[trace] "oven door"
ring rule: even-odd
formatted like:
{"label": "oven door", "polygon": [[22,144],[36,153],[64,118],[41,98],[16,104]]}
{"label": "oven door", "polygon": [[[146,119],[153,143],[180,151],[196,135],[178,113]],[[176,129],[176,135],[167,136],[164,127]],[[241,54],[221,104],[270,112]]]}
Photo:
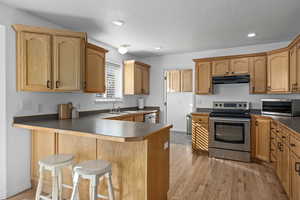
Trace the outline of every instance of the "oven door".
{"label": "oven door", "polygon": [[210,118],[210,126],[209,143],[209,147],[211,148],[215,148],[233,150],[246,151],[250,151],[250,119],[246,118],[230,118],[212,117],[214,118]]}

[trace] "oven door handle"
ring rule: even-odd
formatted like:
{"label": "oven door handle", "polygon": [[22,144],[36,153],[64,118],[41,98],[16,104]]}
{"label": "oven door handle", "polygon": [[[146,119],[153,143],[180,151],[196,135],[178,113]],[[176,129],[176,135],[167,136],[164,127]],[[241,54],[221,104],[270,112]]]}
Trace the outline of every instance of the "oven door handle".
{"label": "oven door handle", "polygon": [[230,122],[235,123],[239,123],[243,122],[241,123],[249,122],[252,120],[248,118],[230,118],[216,117],[212,117],[209,119],[213,122]]}

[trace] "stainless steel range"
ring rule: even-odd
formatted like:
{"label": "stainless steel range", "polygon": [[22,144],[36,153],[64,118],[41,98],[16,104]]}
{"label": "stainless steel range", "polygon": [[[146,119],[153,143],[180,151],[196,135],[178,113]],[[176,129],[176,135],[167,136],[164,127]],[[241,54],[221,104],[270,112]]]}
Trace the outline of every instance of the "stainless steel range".
{"label": "stainless steel range", "polygon": [[219,158],[249,162],[251,161],[251,157],[250,136],[250,123],[251,123],[249,111],[250,107],[250,102],[213,102],[213,112],[211,112],[210,117],[209,150],[209,154],[210,156]]}

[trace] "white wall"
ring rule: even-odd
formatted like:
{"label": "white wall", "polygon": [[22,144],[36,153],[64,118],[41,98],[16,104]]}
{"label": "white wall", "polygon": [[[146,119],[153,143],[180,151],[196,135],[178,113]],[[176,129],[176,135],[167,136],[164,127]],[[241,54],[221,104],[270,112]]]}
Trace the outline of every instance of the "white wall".
{"label": "white wall", "polygon": [[5,94],[6,90],[5,73],[5,27],[1,25],[0,26],[0,98],[0,125],[1,129],[0,134],[0,199],[4,198],[6,195],[6,143],[6,115]]}
{"label": "white wall", "polygon": [[[8,7],[4,5],[0,4],[0,24],[4,25],[6,29],[6,56],[5,73],[1,73],[1,75],[0,80],[5,80],[6,84],[6,91],[5,95],[2,94],[4,90],[2,90],[5,84],[1,84],[1,104],[4,97],[6,100],[6,127],[2,127],[1,132],[1,142],[3,134],[7,137],[5,141],[7,146],[6,150],[7,162],[0,162],[1,169],[6,164],[7,171],[5,176],[9,177],[6,182],[6,188],[2,181],[2,177],[0,177],[0,197],[6,193],[8,197],[26,189],[30,188],[30,136],[29,131],[21,129],[12,128],[13,117],[16,116],[36,114],[53,113],[57,113],[57,104],[71,101],[76,104],[80,103],[80,110],[89,110],[109,108],[111,107],[111,103],[94,103],[95,95],[93,94],[73,93],[43,93],[21,92],[16,92],[16,51],[15,47],[16,43],[15,37],[15,33],[11,27],[12,24],[23,24],[41,26],[53,28],[62,28],[54,24],[41,19],[19,10]],[[99,44],[103,47],[109,50],[107,57],[108,60],[121,65],[123,59],[128,59],[132,57],[128,56],[124,57],[117,53],[116,49],[95,41],[90,40],[91,43]],[[122,106],[136,106],[136,97],[125,97],[125,100]],[[6,158],[1,154],[0,161]],[[1,72],[4,70],[1,65]],[[6,152],[1,149],[1,153]],[[0,113],[2,111],[0,106]],[[3,148],[2,144],[0,148]]]}
{"label": "white wall", "polygon": [[[267,51],[287,46],[289,42],[281,42],[279,43],[275,43],[240,47],[224,49],[220,49],[197,52],[186,53],[144,58],[144,62],[151,65],[150,72],[150,95],[146,99],[146,105],[159,105],[163,110],[163,71],[169,69],[177,69],[190,68],[194,69],[194,64],[193,59],[200,58],[220,56],[254,53]],[[178,100],[176,111],[172,112],[174,123],[174,130],[185,130],[185,119],[184,117],[186,113],[191,112],[187,104],[192,101],[195,107],[211,107],[212,101],[221,100],[247,100],[253,102],[256,108],[260,107],[259,101],[261,98],[270,97],[286,97],[286,95],[249,95],[248,84],[244,84],[240,85],[222,85],[216,86],[216,90],[215,95],[200,95],[187,97],[185,107],[181,105]],[[184,94],[177,93],[178,99],[182,98]],[[162,119],[165,114],[162,110]],[[300,97],[297,95],[291,95],[294,97]],[[182,121],[178,123],[178,119],[182,119]],[[194,98],[192,100],[187,98]]]}

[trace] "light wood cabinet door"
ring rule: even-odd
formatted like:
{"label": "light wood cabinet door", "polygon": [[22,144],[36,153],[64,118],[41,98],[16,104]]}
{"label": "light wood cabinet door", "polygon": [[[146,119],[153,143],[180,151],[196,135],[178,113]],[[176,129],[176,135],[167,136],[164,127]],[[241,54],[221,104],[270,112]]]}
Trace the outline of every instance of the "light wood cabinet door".
{"label": "light wood cabinet door", "polygon": [[208,117],[206,116],[193,116],[192,119],[192,147],[193,151],[200,151],[198,150],[204,151],[208,151],[208,138],[209,132]]}
{"label": "light wood cabinet door", "polygon": [[229,60],[222,60],[220,61],[213,61],[212,64],[212,76],[220,76],[229,75],[230,71],[230,64]]}
{"label": "light wood cabinet door", "polygon": [[85,92],[98,93],[104,93],[106,88],[105,87],[105,75],[106,77],[105,70],[105,54],[106,53],[97,51],[94,49],[86,47],[86,56],[85,77]]}
{"label": "light wood cabinet door", "polygon": [[180,92],[181,89],[180,84],[181,86],[180,75],[180,70],[172,70],[167,72],[167,92]]}
{"label": "light wood cabinet door", "polygon": [[268,56],[268,85],[267,83],[268,89],[268,93],[284,93],[289,92],[289,52],[287,51],[286,51],[278,53],[272,54]]}
{"label": "light wood cabinet door", "polygon": [[211,63],[209,62],[198,62],[200,63],[196,63],[195,72],[195,88],[196,94],[212,94],[212,82],[211,67]]}
{"label": "light wood cabinet door", "polygon": [[281,163],[278,163],[282,166],[281,168],[282,172],[281,173],[281,181],[283,186],[285,190],[289,197],[290,189],[290,179],[289,162],[289,154],[290,154],[288,146],[284,143],[283,142],[280,150],[281,158]]}
{"label": "light wood cabinet door", "polygon": [[[31,177],[35,184],[37,184],[39,176],[39,163],[38,165],[39,160],[46,158],[48,156],[56,154],[56,147],[55,145],[56,133],[52,131],[46,131],[32,130],[32,136],[31,134],[32,144],[31,165]],[[52,177],[51,179],[51,174],[49,171],[45,171],[44,176],[45,182],[46,188],[45,186],[44,192],[50,192],[51,187],[51,183]]]}
{"label": "light wood cabinet door", "polygon": [[290,61],[290,86],[291,92],[296,92],[297,90],[297,82],[298,84],[297,77],[297,53],[296,55],[297,48],[295,45],[294,47],[290,49],[289,53],[290,59],[289,57]]}
{"label": "light wood cabinet door", "polygon": [[[71,154],[75,156],[75,164],[85,161],[90,160],[95,160],[97,159],[96,155],[97,147],[96,148],[97,140],[94,138],[84,137],[71,135],[67,134],[58,134],[58,145],[57,143],[58,154]],[[80,181],[79,188],[80,199],[89,199],[89,181],[85,179],[85,180],[81,179]],[[67,169],[63,169],[63,183],[65,184],[72,185],[72,177],[71,170],[66,168]],[[66,199],[70,199],[71,194],[71,190],[64,190],[63,197]]]}
{"label": "light wood cabinet door", "polygon": [[259,94],[266,93],[267,81],[267,60],[266,56],[259,56],[261,57],[256,57],[250,58],[250,69],[251,79],[250,88],[250,92],[254,94]]}
{"label": "light wood cabinet door", "polygon": [[51,79],[51,35],[33,33],[21,32],[18,37],[18,44],[19,48],[17,50],[18,61],[17,76],[17,89],[25,91],[51,91],[52,84]]}
{"label": "light wood cabinet door", "polygon": [[256,151],[255,149],[256,154],[255,157],[260,160],[268,162],[270,161],[270,120],[268,119],[256,119],[255,126],[256,124],[256,128],[255,133],[256,134],[255,138],[256,146]]}
{"label": "light wood cabinet door", "polygon": [[193,90],[193,85],[192,87],[193,79],[193,71],[192,69],[189,69],[185,70],[181,70],[181,92],[192,92]]}
{"label": "light wood cabinet door", "polygon": [[140,66],[136,65],[134,69],[134,82],[135,94],[143,94],[143,72],[144,70],[142,66]]}
{"label": "light wood cabinet door", "polygon": [[54,72],[54,87],[55,91],[77,91],[81,89],[81,66],[82,62],[81,55],[81,39],[77,38],[58,36],[53,36],[54,66],[53,68]]}
{"label": "light wood cabinet door", "polygon": [[291,170],[289,170],[291,174],[290,175],[291,179],[290,184],[291,182],[290,189],[290,196],[289,194],[290,200],[299,200],[300,198],[300,192],[299,188],[300,182],[300,158],[296,156],[293,152],[290,152],[290,166],[289,164],[290,169]]}
{"label": "light wood cabinet door", "polygon": [[235,59],[231,59],[230,66],[230,73],[233,75],[245,74],[249,74],[249,58],[239,58]]}
{"label": "light wood cabinet door", "polygon": [[142,74],[142,93],[145,94],[149,94],[150,92],[149,87],[150,89],[149,77],[150,79],[150,71],[148,67],[144,67]]}

